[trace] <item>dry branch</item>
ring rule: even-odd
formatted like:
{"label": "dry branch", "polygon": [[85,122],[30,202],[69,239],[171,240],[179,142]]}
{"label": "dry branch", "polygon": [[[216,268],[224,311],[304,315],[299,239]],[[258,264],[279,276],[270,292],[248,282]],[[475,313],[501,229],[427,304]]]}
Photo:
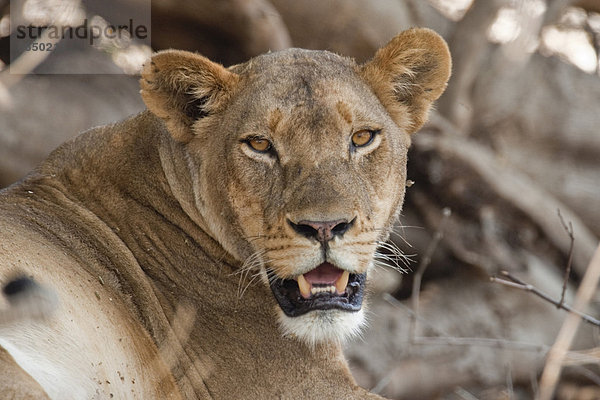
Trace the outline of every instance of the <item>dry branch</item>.
{"label": "dry branch", "polygon": [[[498,161],[498,157],[489,149],[474,142],[463,138],[448,124],[437,124],[444,119],[436,115],[434,126],[438,126],[445,134],[438,134],[426,132],[421,132],[415,138],[414,142],[417,153],[414,159],[426,157],[426,153],[431,152],[435,153],[437,159],[451,160],[455,168],[464,169],[464,174],[471,176],[479,182],[479,186],[492,193],[495,198],[505,202],[524,214],[541,229],[549,241],[562,252],[567,254],[570,247],[570,241],[566,239],[560,221],[547,217],[560,209],[564,218],[571,221],[578,241],[578,251],[573,254],[573,268],[576,273],[582,276],[594,252],[597,242],[597,238],[586,226],[580,217],[567,206],[520,172]],[[444,181],[445,186],[453,183]],[[419,166],[424,169],[428,166]]]}
{"label": "dry branch", "polygon": [[510,287],[526,291],[531,293],[556,306],[556,307],[577,315],[587,322],[595,326],[600,326],[600,320],[597,319],[573,308],[564,302],[563,299],[557,301],[553,299],[547,294],[530,284],[524,282],[506,271],[501,271],[502,275],[509,279],[508,281],[497,277],[491,277],[490,281]]}
{"label": "dry branch", "polygon": [[[555,390],[561,371],[563,362],[577,330],[581,318],[578,314],[570,313],[566,318],[554,344],[549,353],[547,360],[540,382],[540,389],[538,400],[550,400]],[[589,303],[598,285],[600,278],[600,246],[598,246],[595,253],[583,278],[576,296],[575,304],[575,308],[580,309],[585,309]]]}
{"label": "dry branch", "polygon": [[280,14],[269,0],[223,0],[219,1],[207,0],[152,0],[152,23],[153,27],[152,44],[155,49],[177,48],[185,50],[198,51],[208,58],[218,60],[226,65],[237,64],[264,52],[280,50],[290,47],[292,43],[288,30]]}
{"label": "dry branch", "polygon": [[459,128],[463,134],[467,133],[472,121],[472,114],[471,97],[472,87],[475,82],[482,64],[487,54],[486,50],[490,45],[486,33],[501,7],[508,3],[503,0],[475,0],[459,24],[457,25],[449,44],[453,58],[453,76],[444,95],[440,100],[439,107],[441,113],[448,117]]}
{"label": "dry branch", "polygon": [[397,307],[408,314],[412,318],[417,320],[425,325],[438,336],[420,336],[410,337],[407,344],[418,345],[464,346],[472,346],[525,351],[543,352],[549,350],[549,346],[541,344],[510,340],[497,338],[475,337],[460,337],[452,336],[443,331],[427,320],[415,314],[413,310],[386,292],[383,296],[386,301],[395,307]]}
{"label": "dry branch", "polygon": [[422,279],[424,273],[431,261],[434,252],[443,236],[444,229],[447,221],[451,214],[451,210],[445,207],[442,211],[442,218],[438,226],[433,238],[428,247],[418,267],[414,277],[411,297],[413,309],[413,314],[411,314],[411,339],[414,339],[416,335],[418,315],[420,291]]}
{"label": "dry branch", "polygon": [[570,245],[567,264],[564,275],[563,280],[563,285],[561,294],[560,303],[561,304],[556,307],[560,308],[564,301],[565,296],[568,284],[570,274],[572,266],[574,243],[575,237],[574,239],[573,227],[571,222],[567,225],[562,216],[558,208],[557,213],[562,225],[564,230],[566,231],[570,238]]}
{"label": "dry branch", "polygon": [[563,362],[563,366],[572,366],[588,364],[597,365],[600,363],[600,347],[593,348],[579,351],[571,351],[567,356]]}
{"label": "dry branch", "polygon": [[478,400],[478,398],[473,395],[462,387],[459,387],[455,389],[454,393],[462,399],[465,400]]}

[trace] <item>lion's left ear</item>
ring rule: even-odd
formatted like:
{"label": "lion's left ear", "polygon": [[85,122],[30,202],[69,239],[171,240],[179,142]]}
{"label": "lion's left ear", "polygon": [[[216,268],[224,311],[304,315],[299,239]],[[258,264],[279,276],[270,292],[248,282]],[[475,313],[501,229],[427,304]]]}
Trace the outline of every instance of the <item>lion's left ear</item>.
{"label": "lion's left ear", "polygon": [[222,109],[229,99],[230,95],[238,81],[238,75],[229,71],[221,65],[213,62],[202,56],[186,51],[168,50],[157,53],[144,65],[140,82],[141,88],[141,95],[148,109],[153,113],[164,120],[170,132],[175,139],[185,143],[193,137],[192,125],[198,120],[206,117]]}
{"label": "lion's left ear", "polygon": [[[439,98],[445,89],[451,72],[451,59],[448,47],[444,39],[430,29],[414,28],[403,32],[396,36],[384,47],[379,49],[372,60],[360,67],[359,73],[370,85],[375,93],[398,125],[406,127],[408,133],[414,133],[425,123],[432,102]],[[407,117],[411,120],[406,121]]]}

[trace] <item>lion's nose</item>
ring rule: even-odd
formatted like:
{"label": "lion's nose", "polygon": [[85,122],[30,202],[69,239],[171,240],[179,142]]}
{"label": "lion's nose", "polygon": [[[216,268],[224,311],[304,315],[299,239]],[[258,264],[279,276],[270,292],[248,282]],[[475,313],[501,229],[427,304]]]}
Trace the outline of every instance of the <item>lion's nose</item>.
{"label": "lion's nose", "polygon": [[354,219],[350,221],[345,220],[325,221],[312,221],[304,220],[294,223],[288,220],[292,228],[298,233],[310,239],[315,239],[322,243],[326,243],[336,236],[342,236],[351,227],[354,222]]}

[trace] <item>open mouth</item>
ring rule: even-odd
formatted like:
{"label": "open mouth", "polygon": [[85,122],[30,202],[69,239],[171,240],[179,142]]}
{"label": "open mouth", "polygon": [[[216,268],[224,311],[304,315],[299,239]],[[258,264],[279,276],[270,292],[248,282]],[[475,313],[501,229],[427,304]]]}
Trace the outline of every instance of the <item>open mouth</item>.
{"label": "open mouth", "polygon": [[336,309],[348,311],[357,311],[361,309],[366,279],[366,273],[360,274],[353,274],[339,268],[330,263],[326,262],[321,264],[314,269],[294,279],[273,279],[270,285],[272,291],[281,308],[287,316],[292,317],[299,316],[314,310],[323,310]]}

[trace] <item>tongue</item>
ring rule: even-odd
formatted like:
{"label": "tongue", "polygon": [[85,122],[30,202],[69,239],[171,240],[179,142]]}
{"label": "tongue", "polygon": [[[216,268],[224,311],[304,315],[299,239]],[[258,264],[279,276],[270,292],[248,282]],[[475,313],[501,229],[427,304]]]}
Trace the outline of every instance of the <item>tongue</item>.
{"label": "tongue", "polygon": [[344,271],[327,262],[326,262],[321,264],[316,268],[305,274],[304,273],[304,277],[311,285],[316,284],[335,285],[336,281],[339,279],[343,272]]}

